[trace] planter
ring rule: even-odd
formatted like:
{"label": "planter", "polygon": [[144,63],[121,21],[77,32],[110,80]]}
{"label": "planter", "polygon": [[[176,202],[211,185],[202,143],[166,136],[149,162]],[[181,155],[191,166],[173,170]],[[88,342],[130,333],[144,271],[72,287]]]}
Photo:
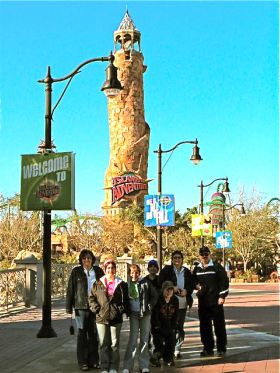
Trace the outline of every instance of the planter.
{"label": "planter", "polygon": [[252,275],[252,282],[259,282],[260,278],[259,280],[259,275]]}
{"label": "planter", "polygon": [[246,281],[242,278],[236,278],[235,281],[237,283],[243,283]]}

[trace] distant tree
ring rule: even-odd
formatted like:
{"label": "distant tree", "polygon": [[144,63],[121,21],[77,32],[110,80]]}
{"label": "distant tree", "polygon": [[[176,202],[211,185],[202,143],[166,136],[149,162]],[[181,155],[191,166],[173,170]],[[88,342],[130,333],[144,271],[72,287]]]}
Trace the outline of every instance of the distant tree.
{"label": "distant tree", "polygon": [[134,238],[134,229],[132,221],[124,220],[118,216],[114,217],[102,217],[100,220],[101,235],[100,238],[100,250],[101,254],[111,254],[114,256],[118,256],[123,255],[124,252],[129,246],[133,244]]}
{"label": "distant tree", "polygon": [[6,260],[10,261],[16,257],[21,250],[25,250],[39,253],[41,250],[41,221],[40,212],[24,212],[19,209],[19,196],[15,195],[14,197],[8,199],[1,196],[0,213],[0,244],[1,260],[7,259]]}
{"label": "distant tree", "polygon": [[278,231],[278,223],[277,218],[271,214],[270,208],[267,205],[262,207],[250,201],[246,207],[246,215],[242,216],[236,210],[232,211],[230,221],[226,228],[232,231],[233,245],[233,252],[237,259],[241,259],[244,265],[244,271],[246,271],[250,262],[253,262],[262,264],[269,258],[273,258],[277,249],[276,239]]}

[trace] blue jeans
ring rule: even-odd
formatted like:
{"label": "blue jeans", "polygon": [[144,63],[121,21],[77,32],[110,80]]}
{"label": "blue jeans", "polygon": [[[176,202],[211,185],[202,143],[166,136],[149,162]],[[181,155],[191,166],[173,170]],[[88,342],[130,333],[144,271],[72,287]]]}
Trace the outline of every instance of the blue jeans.
{"label": "blue jeans", "polygon": [[120,333],[122,325],[122,323],[117,324],[113,325],[109,325],[97,323],[97,329],[99,338],[100,346],[100,366],[101,370],[108,370],[113,369],[118,370],[120,361],[119,346]]}
{"label": "blue jeans", "polygon": [[150,361],[149,348],[150,322],[151,315],[149,314],[141,317],[137,314],[132,314],[129,319],[130,325],[130,332],[129,339],[124,358],[124,369],[129,369],[127,370],[133,371],[134,362],[134,358],[137,350],[137,345],[139,330],[140,332],[139,359],[139,369],[141,370],[145,368],[149,368],[149,359]]}
{"label": "blue jeans", "polygon": [[175,349],[175,353],[179,353],[181,349],[182,345],[184,341],[185,336],[184,325],[187,309],[188,308],[183,308],[185,309],[179,309],[178,312],[178,321],[177,319],[178,326],[178,330],[176,334],[176,340]]}
{"label": "blue jeans", "polygon": [[96,327],[95,314],[88,310],[79,310],[75,309],[75,319],[78,332],[77,335],[77,359],[80,366],[84,364],[91,365],[99,364],[98,341],[97,331]]}

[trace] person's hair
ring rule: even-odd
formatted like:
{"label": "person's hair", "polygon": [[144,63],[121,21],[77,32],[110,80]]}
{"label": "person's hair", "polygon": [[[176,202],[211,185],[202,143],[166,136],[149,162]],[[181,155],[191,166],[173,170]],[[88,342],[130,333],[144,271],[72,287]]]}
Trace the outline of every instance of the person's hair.
{"label": "person's hair", "polygon": [[132,269],[137,270],[140,274],[141,272],[140,266],[136,264],[132,264],[129,268],[129,272],[130,274]]}
{"label": "person's hair", "polygon": [[93,251],[91,251],[87,249],[83,249],[83,251],[82,249],[79,255],[79,264],[82,265],[82,259],[88,255],[91,256],[92,260],[92,264],[94,264],[96,259],[96,258],[92,252]]}
{"label": "person's hair", "polygon": [[176,250],[173,252],[172,253],[171,259],[174,259],[172,258],[176,255],[180,255],[183,260],[183,254],[180,250]]}
{"label": "person's hair", "polygon": [[116,269],[116,264],[114,260],[112,259],[107,259],[104,263],[104,267],[106,271],[107,266],[110,264],[112,264]]}

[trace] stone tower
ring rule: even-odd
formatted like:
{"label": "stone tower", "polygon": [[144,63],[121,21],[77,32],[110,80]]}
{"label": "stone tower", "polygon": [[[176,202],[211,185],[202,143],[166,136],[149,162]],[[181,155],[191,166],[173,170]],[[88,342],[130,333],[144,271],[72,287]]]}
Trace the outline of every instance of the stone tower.
{"label": "stone tower", "polygon": [[[108,98],[108,112],[110,144],[110,155],[109,164],[105,174],[105,199],[102,206],[105,215],[110,216],[117,215],[121,209],[132,203],[143,204],[143,195],[148,193],[147,188],[147,179],[149,136],[150,131],[149,126],[145,121],[144,112],[144,100],[143,77],[146,67],[143,63],[144,59],[141,50],[140,44],[141,34],[136,28],[127,10],[125,15],[117,30],[114,33],[114,52],[115,60],[114,64],[118,67],[118,78],[121,82],[123,89],[117,97],[112,98]],[[123,190],[131,190],[138,187],[138,190],[116,199],[112,198],[112,194],[113,178],[114,184],[119,182],[124,184]],[[128,185],[130,181],[134,181],[134,185]],[[137,185],[137,177],[141,181]]]}

